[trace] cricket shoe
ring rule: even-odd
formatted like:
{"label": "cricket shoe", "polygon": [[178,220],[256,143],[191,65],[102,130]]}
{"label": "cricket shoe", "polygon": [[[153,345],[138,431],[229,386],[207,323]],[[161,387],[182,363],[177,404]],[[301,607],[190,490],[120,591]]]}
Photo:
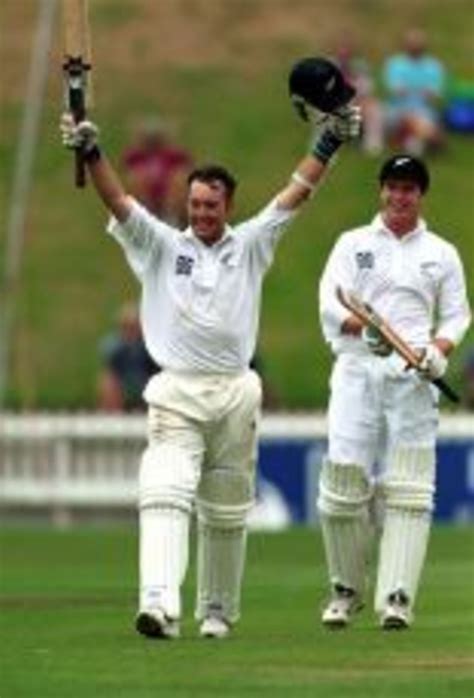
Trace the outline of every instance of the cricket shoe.
{"label": "cricket shoe", "polygon": [[141,634],[150,638],[167,639],[174,639],[180,636],[179,621],[168,618],[160,608],[157,609],[140,611],[136,617],[135,626],[136,630]]}
{"label": "cricket shoe", "polygon": [[333,596],[324,610],[321,619],[324,626],[333,629],[341,629],[346,627],[350,622],[353,615],[363,607],[363,603],[360,597],[355,590],[336,584],[334,588]]}
{"label": "cricket shoe", "polygon": [[411,610],[409,604],[409,599],[403,590],[399,590],[389,595],[387,603],[380,616],[380,624],[383,630],[401,630],[409,628],[413,619]]}
{"label": "cricket shoe", "polygon": [[229,635],[231,628],[230,624],[223,618],[217,615],[211,615],[204,619],[200,627],[199,633],[202,638],[223,639]]}

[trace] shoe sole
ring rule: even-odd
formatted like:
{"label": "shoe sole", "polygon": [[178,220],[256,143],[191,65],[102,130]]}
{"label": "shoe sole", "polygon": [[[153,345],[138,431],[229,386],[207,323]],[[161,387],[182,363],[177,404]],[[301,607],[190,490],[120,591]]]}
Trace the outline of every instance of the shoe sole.
{"label": "shoe sole", "polygon": [[322,625],[330,630],[338,631],[347,628],[349,624],[349,620],[344,620],[338,619],[340,620],[333,619],[335,620],[322,620]]}
{"label": "shoe sole", "polygon": [[147,613],[139,613],[135,622],[135,627],[138,633],[147,637],[168,640],[175,638],[177,635],[169,632],[155,617]]}
{"label": "shoe sole", "polygon": [[409,628],[409,625],[407,621],[401,618],[397,617],[390,617],[383,620],[382,629],[387,631],[394,630],[405,630]]}
{"label": "shoe sole", "polygon": [[216,639],[220,640],[225,639],[229,636],[229,631],[220,633],[216,632],[204,632],[200,631],[200,637],[206,639]]}

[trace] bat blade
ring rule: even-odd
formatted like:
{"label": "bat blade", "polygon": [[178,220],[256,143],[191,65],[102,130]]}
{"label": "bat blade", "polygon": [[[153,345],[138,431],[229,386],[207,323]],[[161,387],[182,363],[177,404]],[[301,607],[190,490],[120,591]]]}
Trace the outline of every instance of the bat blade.
{"label": "bat blade", "polygon": [[62,0],[63,7],[64,47],[64,55],[76,58],[81,57],[84,63],[91,63],[91,43],[88,16],[88,0]]}
{"label": "bat blade", "polygon": [[419,367],[420,358],[417,354],[388,324],[369,304],[364,302],[355,294],[338,286],[336,290],[336,295],[338,299],[344,307],[359,318],[363,325],[376,328],[393,349],[395,349],[407,362],[410,367],[417,368]]}
{"label": "bat blade", "polygon": [[[357,295],[338,286],[336,289],[336,295],[340,303],[360,320],[364,326],[376,328],[385,340],[407,363],[409,367],[419,370],[423,355],[418,353],[390,326],[388,322],[373,309],[369,304],[362,301]],[[445,396],[453,402],[459,402],[459,397],[447,383],[442,378],[431,380]]]}

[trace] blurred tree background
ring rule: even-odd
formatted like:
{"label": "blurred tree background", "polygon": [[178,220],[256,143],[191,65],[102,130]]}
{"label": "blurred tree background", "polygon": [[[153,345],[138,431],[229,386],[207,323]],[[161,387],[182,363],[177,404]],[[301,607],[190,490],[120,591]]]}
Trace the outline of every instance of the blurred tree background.
{"label": "blurred tree background", "polygon": [[[403,31],[411,25],[422,26],[428,34],[430,50],[443,61],[452,77],[473,80],[473,8],[471,0],[338,0],[329,4],[318,0],[90,0],[93,38],[95,107],[91,116],[101,125],[103,144],[115,163],[128,142],[130,125],[138,115],[158,114],[174,124],[179,141],[200,160],[217,160],[231,167],[240,179],[235,218],[239,220],[257,211],[284,182],[307,147],[309,134],[292,110],[287,95],[287,74],[294,60],[308,54],[330,54],[343,33],[349,33],[379,75],[383,58],[398,49]],[[23,409],[85,409],[94,407],[99,338],[110,328],[119,305],[138,296],[138,289],[117,245],[103,234],[106,216],[91,189],[75,190],[72,181],[72,161],[60,144],[57,123],[62,108],[61,39],[57,21],[27,216],[26,235],[17,298],[7,407]],[[371,159],[352,146],[342,153],[317,200],[308,206],[285,237],[265,286],[260,345],[266,376],[287,409],[324,408],[330,359],[317,323],[316,300],[317,281],[328,252],[341,231],[371,219],[378,204],[376,177],[383,155]],[[0,189],[3,212],[8,207],[31,48],[39,4],[36,0],[2,0],[0,57],[2,69],[0,152]],[[450,134],[445,151],[430,162],[434,182],[426,213],[432,227],[460,247],[466,265],[471,303],[474,295],[472,230],[474,191],[472,172],[473,137]],[[453,362],[450,377],[459,388],[461,359],[474,338],[472,332]],[[0,252],[4,258],[5,238],[2,232]]]}

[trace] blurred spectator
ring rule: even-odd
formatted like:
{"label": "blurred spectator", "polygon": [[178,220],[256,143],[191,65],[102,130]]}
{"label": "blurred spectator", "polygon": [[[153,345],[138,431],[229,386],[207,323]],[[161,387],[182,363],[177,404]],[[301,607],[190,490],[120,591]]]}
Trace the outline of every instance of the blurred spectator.
{"label": "blurred spectator", "polygon": [[127,184],[131,193],[153,213],[165,221],[177,227],[186,227],[186,206],[187,176],[192,169],[193,163],[191,155],[172,141],[169,128],[158,118],[149,118],[140,121],[135,127],[132,143],[125,151],[122,158]]}
{"label": "blurred spectator", "polygon": [[365,152],[375,155],[379,154],[383,147],[383,109],[375,94],[375,90],[371,67],[366,59],[357,52],[354,44],[350,37],[345,36],[338,45],[333,59],[340,69],[346,80],[356,91],[355,103],[359,105],[361,110],[363,127],[362,134],[362,146]]}
{"label": "blurred spectator", "polygon": [[464,408],[470,411],[474,411],[474,345],[468,351],[462,369],[462,401]]}
{"label": "blurred spectator", "polygon": [[419,29],[412,28],[405,33],[403,51],[388,58],[385,63],[383,73],[384,86],[387,93],[387,127],[389,139],[393,146],[418,155],[424,154],[425,150],[438,148],[442,144],[443,134],[441,116],[441,104],[445,88],[445,71],[441,61],[427,53],[427,43],[425,33]]}
{"label": "blurred spectator", "polygon": [[103,366],[98,378],[98,408],[103,411],[111,412],[128,411],[144,409],[145,405],[142,398],[142,392],[149,378],[159,370],[150,357],[143,342],[138,312],[134,304],[126,304],[119,310],[118,329],[108,335],[101,341],[100,350]]}

